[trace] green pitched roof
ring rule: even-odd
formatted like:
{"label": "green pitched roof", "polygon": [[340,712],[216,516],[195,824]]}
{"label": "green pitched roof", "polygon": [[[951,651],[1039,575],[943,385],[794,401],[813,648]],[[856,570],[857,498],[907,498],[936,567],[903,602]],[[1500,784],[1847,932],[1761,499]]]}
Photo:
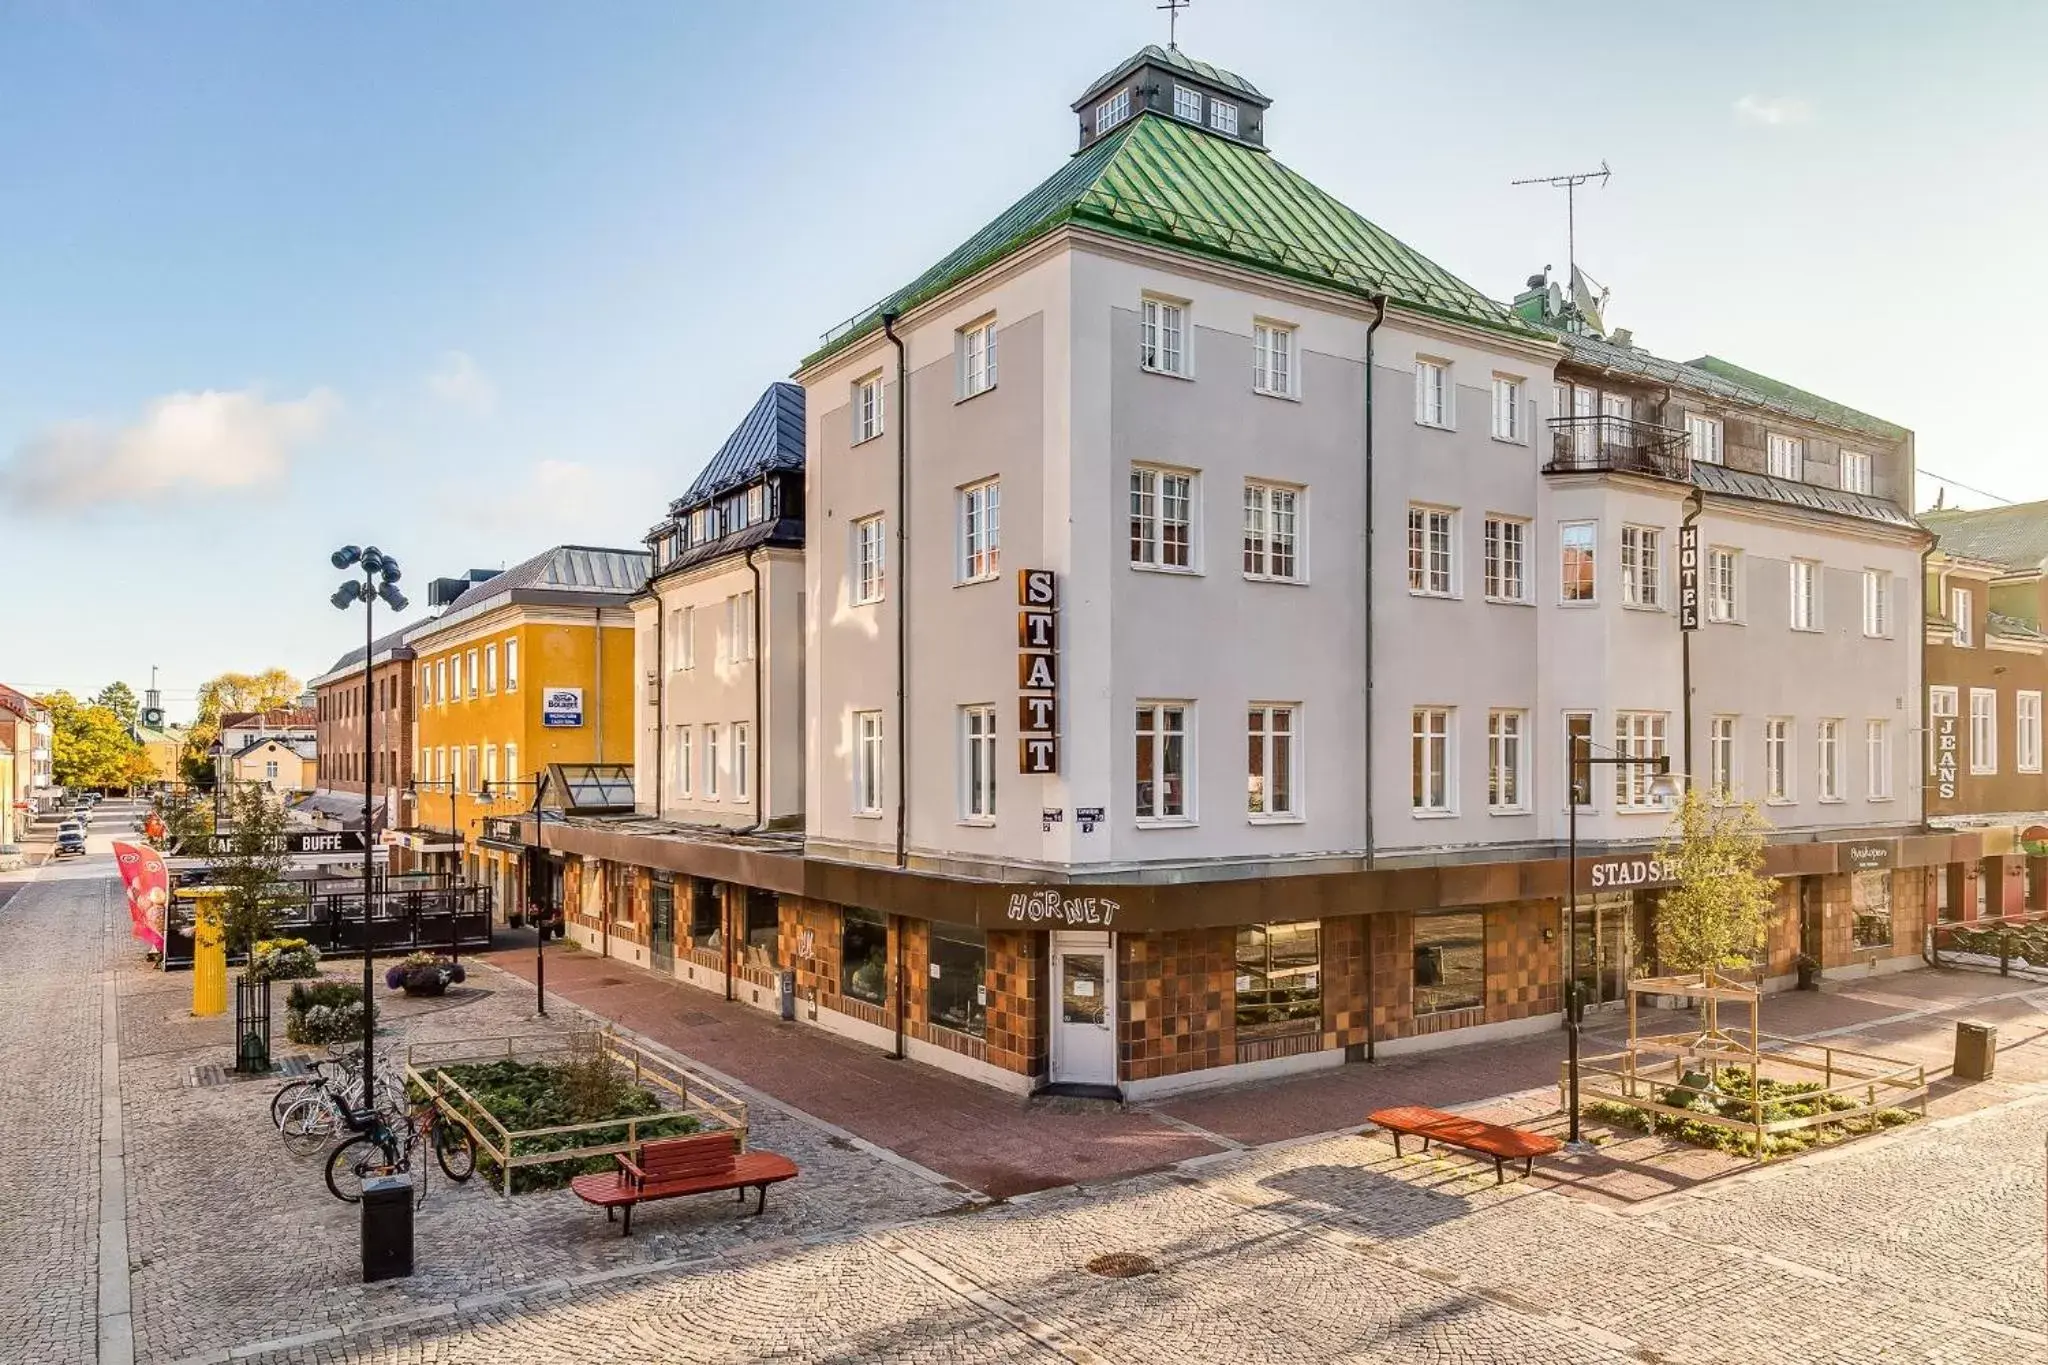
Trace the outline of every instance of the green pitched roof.
{"label": "green pitched roof", "polygon": [[1361,295],[1381,292],[1410,309],[1511,334],[1547,339],[1547,335],[1370,222],[1266,153],[1149,111],[1086,149],[914,281],[829,333],[808,366],[878,326],[883,312],[905,312],[1059,226],[1073,222]]}
{"label": "green pitched roof", "polygon": [[1976,510],[1930,510],[1920,513],[1919,520],[1936,535],[1941,550],[1961,557],[2001,564],[2012,571],[2038,570],[2048,559],[2048,501]]}
{"label": "green pitched roof", "polygon": [[1844,429],[1857,431],[1891,440],[1901,440],[1908,434],[1907,429],[1710,355],[1686,362],[1688,368],[1703,371],[1760,394],[1795,413]]}

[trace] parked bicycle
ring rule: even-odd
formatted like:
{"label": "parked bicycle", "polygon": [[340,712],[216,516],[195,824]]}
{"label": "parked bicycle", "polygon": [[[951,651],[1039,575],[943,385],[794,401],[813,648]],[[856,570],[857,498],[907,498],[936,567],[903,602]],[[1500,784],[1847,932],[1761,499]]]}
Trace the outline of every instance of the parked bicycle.
{"label": "parked bicycle", "polygon": [[[415,1148],[422,1141],[434,1151],[437,1163],[451,1180],[465,1183],[475,1172],[474,1140],[466,1127],[443,1116],[433,1096],[415,1102],[347,1115],[346,1120],[357,1132],[336,1147],[326,1163],[326,1182],[331,1193],[343,1202],[359,1203],[365,1179],[410,1169]],[[424,1200],[424,1184],[419,1197]]]}
{"label": "parked bicycle", "polygon": [[404,1094],[387,1069],[381,1068],[374,1106],[362,1093],[360,1066],[337,1059],[315,1076],[282,1089],[271,1104],[286,1148],[299,1158],[314,1156],[339,1134],[353,1126],[349,1118],[367,1107],[401,1109]]}

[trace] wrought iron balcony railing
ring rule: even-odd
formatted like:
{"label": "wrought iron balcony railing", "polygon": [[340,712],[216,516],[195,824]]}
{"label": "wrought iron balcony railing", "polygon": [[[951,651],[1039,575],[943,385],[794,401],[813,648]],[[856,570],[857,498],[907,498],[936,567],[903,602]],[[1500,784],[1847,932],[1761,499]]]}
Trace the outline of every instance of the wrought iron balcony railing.
{"label": "wrought iron balcony railing", "polygon": [[1683,482],[1689,481],[1689,438],[1686,432],[1628,418],[1590,415],[1550,419],[1551,452],[1545,473],[1625,472]]}

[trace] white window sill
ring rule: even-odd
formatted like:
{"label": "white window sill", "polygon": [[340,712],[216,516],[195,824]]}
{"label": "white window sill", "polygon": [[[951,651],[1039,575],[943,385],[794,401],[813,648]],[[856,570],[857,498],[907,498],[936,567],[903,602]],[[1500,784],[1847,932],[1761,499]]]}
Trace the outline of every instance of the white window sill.
{"label": "white window sill", "polygon": [[1837,796],[1833,797],[1820,797],[1816,798],[1817,802],[1824,805],[1832,805],[1845,804],[1846,798]]}
{"label": "white window sill", "polygon": [[1242,577],[1248,582],[1276,584],[1278,585],[1308,587],[1308,580],[1303,577],[1282,577],[1268,574],[1246,573]]}
{"label": "white window sill", "polygon": [[1445,432],[1455,432],[1455,426],[1449,423],[1441,422],[1434,422],[1418,419],[1413,424],[1420,428]]}
{"label": "white window sill", "polygon": [[1191,382],[1193,378],[1192,374],[1184,370],[1171,370],[1145,364],[1141,361],[1141,371],[1148,374]]}
{"label": "white window sill", "polygon": [[1202,576],[1202,570],[1191,566],[1179,566],[1132,562],[1129,567],[1134,571],[1158,574],[1184,576]]}
{"label": "white window sill", "polygon": [[863,607],[879,605],[885,601],[885,597],[879,596],[873,598],[852,600],[849,605],[853,607]]}
{"label": "white window sill", "polygon": [[992,573],[988,573],[960,579],[956,582],[955,587],[962,587],[999,581],[1001,577],[1000,571]]}
{"label": "white window sill", "polygon": [[1300,394],[1260,387],[1253,385],[1253,391],[1255,395],[1297,403],[1301,401]]}
{"label": "white window sill", "polygon": [[1868,802],[1875,803],[1890,803],[1896,799],[1890,795],[1872,795],[1866,798]]}
{"label": "white window sill", "polygon": [[[882,812],[878,810],[871,811],[854,810],[851,814],[853,818],[873,820],[878,821],[882,819]],[[716,798],[704,798],[710,800]]]}
{"label": "white window sill", "polygon": [[961,817],[956,823],[962,827],[983,828],[993,828],[997,821],[992,817]]}
{"label": "white window sill", "polygon": [[1613,809],[1616,815],[1669,815],[1673,813],[1672,808],[1656,804],[1644,805],[1619,805]]}
{"label": "white window sill", "polygon": [[1191,828],[1196,826],[1198,822],[1190,817],[1165,817],[1153,818],[1139,817],[1134,821],[1138,829],[1158,829]]}
{"label": "white window sill", "polygon": [[1996,776],[1998,771],[1994,768],[1981,768],[1971,767],[1969,770],[1969,775],[1974,776]]}
{"label": "white window sill", "polygon": [[1459,813],[1453,809],[1411,809],[1412,818],[1423,820],[1448,819],[1455,818]]}
{"label": "white window sill", "polygon": [[1532,810],[1526,806],[1496,807],[1489,806],[1488,811],[1489,815],[1506,817],[1525,816],[1533,814]]}
{"label": "white window sill", "polygon": [[1709,625],[1734,625],[1739,626],[1746,623],[1739,617],[1716,617],[1710,616],[1706,618]]}
{"label": "white window sill", "polygon": [[1437,591],[1410,587],[1407,594],[1415,598],[1453,601],[1461,599],[1461,594],[1451,591]]}
{"label": "white window sill", "polygon": [[1563,599],[1556,604],[1561,608],[1574,610],[1597,608],[1600,604],[1597,598],[1581,600]]}
{"label": "white window sill", "polygon": [[1496,443],[1521,448],[1526,448],[1528,444],[1526,440],[1512,436],[1505,436],[1495,432],[1491,439]]}
{"label": "white window sill", "polygon": [[886,432],[878,431],[870,435],[857,437],[852,440],[850,448],[856,448],[881,438]]}
{"label": "white window sill", "polygon": [[964,404],[993,391],[999,386],[995,383],[991,383],[981,389],[959,395],[955,400],[956,406]]}
{"label": "white window sill", "polygon": [[1809,633],[1818,634],[1823,633],[1821,627],[1817,626],[1804,626],[1794,625],[1787,628],[1791,631],[1797,633]]}
{"label": "white window sill", "polygon": [[1629,611],[1647,613],[1665,614],[1666,610],[1660,603],[1638,603],[1623,602],[1623,609]]}
{"label": "white window sill", "polygon": [[1530,599],[1525,597],[1513,598],[1489,595],[1484,598],[1487,603],[1502,605],[1514,605],[1532,607],[1536,604]]}
{"label": "white window sill", "polygon": [[1767,798],[1764,804],[1771,807],[1787,807],[1797,805],[1796,799],[1789,797],[1777,797],[1773,798]]}
{"label": "white window sill", "polygon": [[1297,825],[1305,823],[1305,817],[1298,813],[1273,813],[1267,814],[1247,813],[1247,824],[1258,825]]}

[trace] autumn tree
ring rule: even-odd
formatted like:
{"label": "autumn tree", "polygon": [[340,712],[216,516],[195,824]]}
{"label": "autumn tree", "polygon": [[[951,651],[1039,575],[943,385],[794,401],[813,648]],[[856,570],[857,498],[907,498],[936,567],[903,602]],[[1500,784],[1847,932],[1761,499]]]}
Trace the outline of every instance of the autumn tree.
{"label": "autumn tree", "polygon": [[1658,854],[1675,886],[1664,893],[1655,918],[1659,968],[1677,974],[1747,968],[1764,947],[1767,920],[1775,902],[1776,881],[1761,873],[1768,825],[1753,802],[1715,804],[1695,789],[1687,789]]}
{"label": "autumn tree", "polygon": [[61,690],[36,699],[50,711],[52,727],[52,780],[62,786],[78,788],[124,787],[129,781],[132,759],[142,748],[116,712],[101,704],[81,704],[72,694]]}
{"label": "autumn tree", "polygon": [[197,696],[197,717],[187,731],[180,764],[186,781],[199,785],[212,785],[214,772],[209,750],[220,734],[222,717],[232,713],[261,711],[289,706],[303,691],[299,680],[283,668],[273,667],[254,673],[226,672],[202,684]]}
{"label": "autumn tree", "polygon": [[131,726],[135,724],[139,714],[139,702],[132,688],[126,682],[117,680],[104,687],[92,700],[95,705],[103,706],[114,712],[124,724]]}

